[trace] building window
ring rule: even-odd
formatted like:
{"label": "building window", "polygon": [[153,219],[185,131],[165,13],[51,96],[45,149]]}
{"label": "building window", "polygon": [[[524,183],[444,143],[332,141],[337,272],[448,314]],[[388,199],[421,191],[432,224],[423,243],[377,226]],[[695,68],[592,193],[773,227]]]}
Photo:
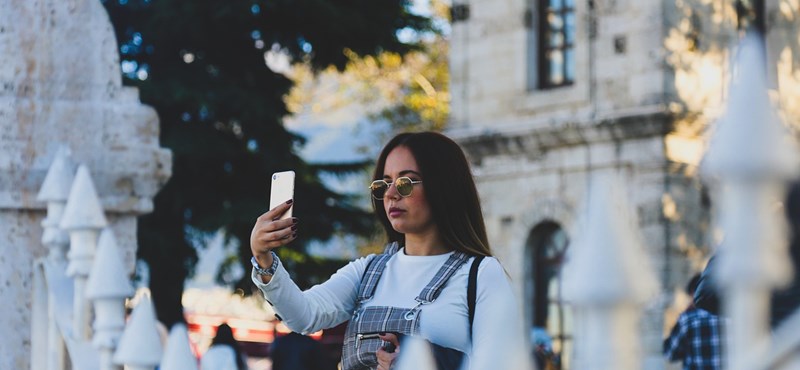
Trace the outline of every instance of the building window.
{"label": "building window", "polygon": [[551,222],[545,222],[538,225],[531,231],[528,241],[533,271],[531,275],[533,279],[533,313],[531,333],[531,340],[535,351],[534,356],[540,368],[565,370],[570,369],[570,358],[573,346],[572,312],[567,302],[562,299],[562,285],[561,272],[568,243],[567,235],[558,224]]}
{"label": "building window", "polygon": [[573,84],[575,77],[575,9],[574,0],[539,0],[539,5],[537,62],[538,70],[538,88],[545,89]]}

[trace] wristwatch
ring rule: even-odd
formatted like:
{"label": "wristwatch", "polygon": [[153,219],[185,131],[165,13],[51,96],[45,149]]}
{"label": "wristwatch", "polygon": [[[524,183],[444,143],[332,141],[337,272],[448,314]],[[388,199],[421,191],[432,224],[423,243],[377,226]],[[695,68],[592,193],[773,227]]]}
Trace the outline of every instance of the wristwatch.
{"label": "wristwatch", "polygon": [[271,251],[272,259],[273,257],[273,262],[271,266],[267,269],[261,268],[256,259],[255,256],[251,257],[251,263],[256,274],[263,276],[273,276],[278,267],[279,261],[277,254],[273,251]]}

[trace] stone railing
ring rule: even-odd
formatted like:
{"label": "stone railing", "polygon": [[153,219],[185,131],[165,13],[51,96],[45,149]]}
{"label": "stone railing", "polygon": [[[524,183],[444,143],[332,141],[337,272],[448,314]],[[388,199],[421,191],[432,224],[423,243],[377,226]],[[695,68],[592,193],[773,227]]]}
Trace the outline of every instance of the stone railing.
{"label": "stone railing", "polygon": [[36,261],[34,267],[32,337],[32,369],[63,370],[67,369],[86,370],[121,370],[123,366],[133,370],[154,369],[158,364],[162,370],[177,369],[197,369],[197,360],[190,349],[186,327],[176,324],[172,329],[168,340],[162,344],[153,307],[148,297],[143,297],[133,310],[130,320],[126,320],[126,301],[135,294],[129,277],[130,273],[124,266],[114,235],[107,221],[88,168],[84,165],[78,166],[76,171],[67,149],[60,149],[50,168],[38,195],[38,200],[47,203],[47,217],[42,221],[43,231],[42,241],[49,249],[48,256]]}

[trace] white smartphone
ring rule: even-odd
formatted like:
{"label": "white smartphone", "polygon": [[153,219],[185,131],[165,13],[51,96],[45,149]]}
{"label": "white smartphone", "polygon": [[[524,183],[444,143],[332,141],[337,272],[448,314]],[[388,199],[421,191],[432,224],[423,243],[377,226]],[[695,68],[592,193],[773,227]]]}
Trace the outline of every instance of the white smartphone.
{"label": "white smartphone", "polygon": [[[270,204],[269,209],[272,209],[294,197],[295,172],[293,171],[276,172],[272,176],[271,185]],[[292,204],[288,211],[283,214],[279,219],[284,219],[292,217],[292,215],[294,204]]]}

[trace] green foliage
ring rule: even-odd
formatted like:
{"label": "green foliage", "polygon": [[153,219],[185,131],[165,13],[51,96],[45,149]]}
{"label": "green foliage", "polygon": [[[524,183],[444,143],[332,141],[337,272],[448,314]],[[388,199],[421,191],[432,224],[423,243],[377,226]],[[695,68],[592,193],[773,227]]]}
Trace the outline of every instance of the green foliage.
{"label": "green foliage", "polygon": [[[418,49],[405,54],[387,51],[374,55],[361,56],[349,50],[344,50],[348,60],[343,71],[329,68],[321,73],[315,73],[309,65],[296,66],[291,75],[297,83],[286,98],[287,106],[291,112],[302,115],[321,118],[359,106],[368,118],[361,125],[380,125],[383,131],[376,134],[375,142],[384,142],[399,132],[418,131],[442,131],[446,127],[450,112],[449,73],[448,63],[449,51],[448,40],[442,31],[419,34]],[[434,12],[432,19],[441,23],[447,23],[448,7],[440,1],[434,0],[432,6]],[[380,146],[371,145],[362,149],[368,158],[376,154]],[[376,131],[370,127],[365,129],[370,132]]]}
{"label": "green foliage", "polygon": [[[397,0],[385,1],[363,0],[335,1],[315,0],[231,1],[207,0],[110,0],[104,2],[112,21],[119,43],[125,83],[139,88],[142,102],[154,107],[160,116],[160,143],[173,151],[173,173],[171,179],[155,198],[155,211],[138,219],[138,256],[150,266],[150,286],[159,319],[167,325],[183,320],[180,302],[184,281],[197,260],[196,252],[188,240],[187,231],[212,232],[222,229],[240,244],[240,262],[249,272],[249,235],[255,219],[267,210],[270,174],[291,168],[297,172],[295,215],[301,219],[300,239],[291,246],[300,250],[309,240],[326,240],[335,233],[370,234],[375,226],[369,213],[356,206],[352,195],[336,194],[319,181],[319,174],[351,172],[363,167],[364,163],[308,166],[296,153],[305,140],[287,131],[281,121],[288,113],[284,100],[293,82],[283,75],[272,71],[265,63],[265,50],[281,50],[292,62],[303,61],[318,70],[332,65],[342,70],[348,61],[345,49],[359,55],[374,55],[386,51],[405,53],[418,46],[398,42],[397,31],[406,28],[423,31],[431,28],[428,19],[409,14],[407,1]],[[313,273],[308,264],[291,262],[298,272]],[[236,286],[250,292],[249,276],[245,276]],[[314,259],[305,259],[313,266],[322,267]]]}
{"label": "green foliage", "polygon": [[390,124],[392,134],[415,131],[442,131],[446,126],[449,117],[450,107],[448,55],[449,47],[448,42],[440,36],[433,40],[425,43],[423,50],[405,58],[408,59],[416,57],[418,67],[410,80],[406,81],[403,87],[403,95],[400,101],[382,110],[374,115],[373,119],[385,121]]}

